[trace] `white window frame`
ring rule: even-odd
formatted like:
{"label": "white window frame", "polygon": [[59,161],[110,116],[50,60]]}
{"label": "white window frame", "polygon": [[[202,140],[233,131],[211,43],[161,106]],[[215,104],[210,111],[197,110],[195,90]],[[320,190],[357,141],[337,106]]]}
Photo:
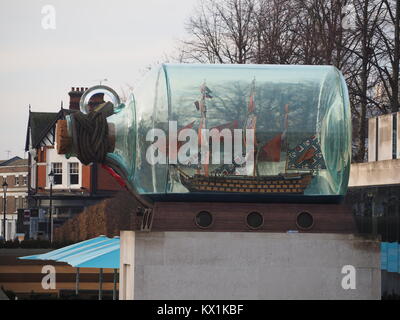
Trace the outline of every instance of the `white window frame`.
{"label": "white window frame", "polygon": [[[81,180],[80,169],[79,162],[68,162],[67,167],[68,165],[68,181],[69,185],[73,186],[77,186],[80,185],[80,178]],[[72,183],[71,180],[71,175],[77,175],[78,177],[77,183]],[[71,170],[73,165],[75,166],[76,164],[76,169],[75,167],[76,172],[72,173]]]}
{"label": "white window frame", "polygon": [[[54,179],[53,186],[59,186],[63,185],[64,181],[63,176],[63,163],[61,162],[52,162],[51,165],[51,171],[52,171],[54,175]],[[55,183],[56,181],[56,175],[59,176],[61,176],[61,183]],[[57,169],[55,165],[59,165],[60,167],[58,168]]]}
{"label": "white window frame", "polygon": [[13,233],[14,229],[13,231],[14,226],[13,221],[11,221],[8,219],[6,223],[7,224],[6,229],[6,236],[7,240],[13,240],[13,236],[14,232]]}

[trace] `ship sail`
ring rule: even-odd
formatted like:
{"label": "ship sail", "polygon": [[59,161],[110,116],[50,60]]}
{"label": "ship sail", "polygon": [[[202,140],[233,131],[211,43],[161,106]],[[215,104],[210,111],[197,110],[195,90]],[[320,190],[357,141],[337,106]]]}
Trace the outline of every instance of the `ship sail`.
{"label": "ship sail", "polygon": [[[162,138],[164,137],[160,137],[161,141],[161,143],[159,143],[159,146],[158,150],[164,154],[169,156],[171,158],[176,158],[180,148],[186,142],[182,141],[177,141],[177,146],[176,150],[172,150],[174,149],[173,147],[171,151],[169,148],[169,141],[168,137]],[[181,128],[177,130],[177,137],[181,131],[185,129],[189,129],[193,128],[195,121],[194,121]]]}
{"label": "ship sail", "polygon": [[282,133],[279,133],[265,144],[261,149],[258,158],[258,160],[264,161],[275,162],[279,162],[280,160],[281,151],[282,137]]}
{"label": "ship sail", "polygon": [[258,160],[272,162],[279,162],[281,159],[281,151],[282,143],[285,139],[287,144],[288,117],[289,109],[288,103],[284,107],[284,128],[283,132],[279,133],[266,143],[262,147],[259,152]]}
{"label": "ship sail", "polygon": [[312,169],[310,170],[326,169],[325,161],[322,154],[321,149],[317,136],[313,135],[303,141],[294,148],[288,151],[288,169]]}
{"label": "ship sail", "polygon": [[[183,127],[178,130],[177,135],[179,138],[179,132],[180,134],[182,130],[187,129],[192,129],[194,125],[195,121],[192,122]],[[184,141],[178,141],[177,144],[177,151],[179,151],[180,147],[186,142]]]}

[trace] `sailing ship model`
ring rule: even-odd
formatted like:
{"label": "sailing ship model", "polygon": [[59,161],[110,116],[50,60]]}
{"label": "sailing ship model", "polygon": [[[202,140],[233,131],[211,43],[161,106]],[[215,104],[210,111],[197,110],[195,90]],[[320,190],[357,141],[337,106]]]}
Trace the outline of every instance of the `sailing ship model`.
{"label": "sailing ship model", "polygon": [[[288,105],[285,105],[284,130],[273,138],[254,150],[254,164],[249,175],[248,168],[246,174],[243,167],[236,164],[224,165],[209,173],[208,161],[204,161],[208,164],[198,165],[194,175],[187,174],[181,168],[177,168],[180,183],[191,192],[246,193],[285,194],[303,194],[318,170],[326,168],[318,140],[315,135],[308,138],[291,150],[288,147],[287,131],[288,125]],[[206,99],[212,99],[212,92],[204,83],[201,89],[201,99],[195,102],[196,109],[202,113],[198,130],[198,138],[200,146],[204,143],[206,138],[201,130],[207,127],[207,112]],[[286,155],[285,172],[274,175],[259,175],[257,165],[258,161],[263,160],[269,162],[280,162],[282,141],[285,141]],[[244,125],[244,129],[256,129],[257,117],[255,113],[255,80],[253,80],[247,110],[247,116]],[[233,130],[237,125],[237,121],[217,127],[218,129],[227,128]],[[207,151],[204,156],[209,160],[210,155]],[[242,142],[246,144],[245,134]],[[288,172],[293,169],[298,172]]]}

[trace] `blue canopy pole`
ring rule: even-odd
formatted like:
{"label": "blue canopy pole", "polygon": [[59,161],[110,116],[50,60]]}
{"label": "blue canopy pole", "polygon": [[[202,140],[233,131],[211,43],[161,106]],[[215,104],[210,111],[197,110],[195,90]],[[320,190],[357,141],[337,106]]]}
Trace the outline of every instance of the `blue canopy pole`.
{"label": "blue canopy pole", "polygon": [[114,273],[113,286],[113,300],[116,300],[116,291],[117,275],[117,269],[114,269]]}
{"label": "blue canopy pole", "polygon": [[103,268],[100,268],[99,277],[99,300],[102,300],[102,292],[103,276]]}
{"label": "blue canopy pole", "polygon": [[80,267],[76,268],[76,283],[75,292],[77,296],[79,293],[79,282],[80,278],[79,280],[80,274],[80,268],[78,268]]}

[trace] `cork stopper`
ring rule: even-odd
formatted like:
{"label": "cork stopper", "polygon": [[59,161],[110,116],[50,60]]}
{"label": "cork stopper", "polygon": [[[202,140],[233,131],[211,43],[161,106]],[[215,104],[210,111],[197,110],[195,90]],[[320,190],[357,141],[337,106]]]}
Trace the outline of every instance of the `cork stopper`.
{"label": "cork stopper", "polygon": [[116,134],[115,125],[112,123],[108,123],[108,133],[109,147],[108,152],[113,152],[115,148]]}
{"label": "cork stopper", "polygon": [[[56,149],[58,154],[65,154],[73,152],[73,147],[72,138],[69,134],[67,124],[67,120],[58,120],[56,126]],[[108,152],[113,152],[115,147],[115,125],[112,123],[108,123],[108,133],[109,147]]]}

